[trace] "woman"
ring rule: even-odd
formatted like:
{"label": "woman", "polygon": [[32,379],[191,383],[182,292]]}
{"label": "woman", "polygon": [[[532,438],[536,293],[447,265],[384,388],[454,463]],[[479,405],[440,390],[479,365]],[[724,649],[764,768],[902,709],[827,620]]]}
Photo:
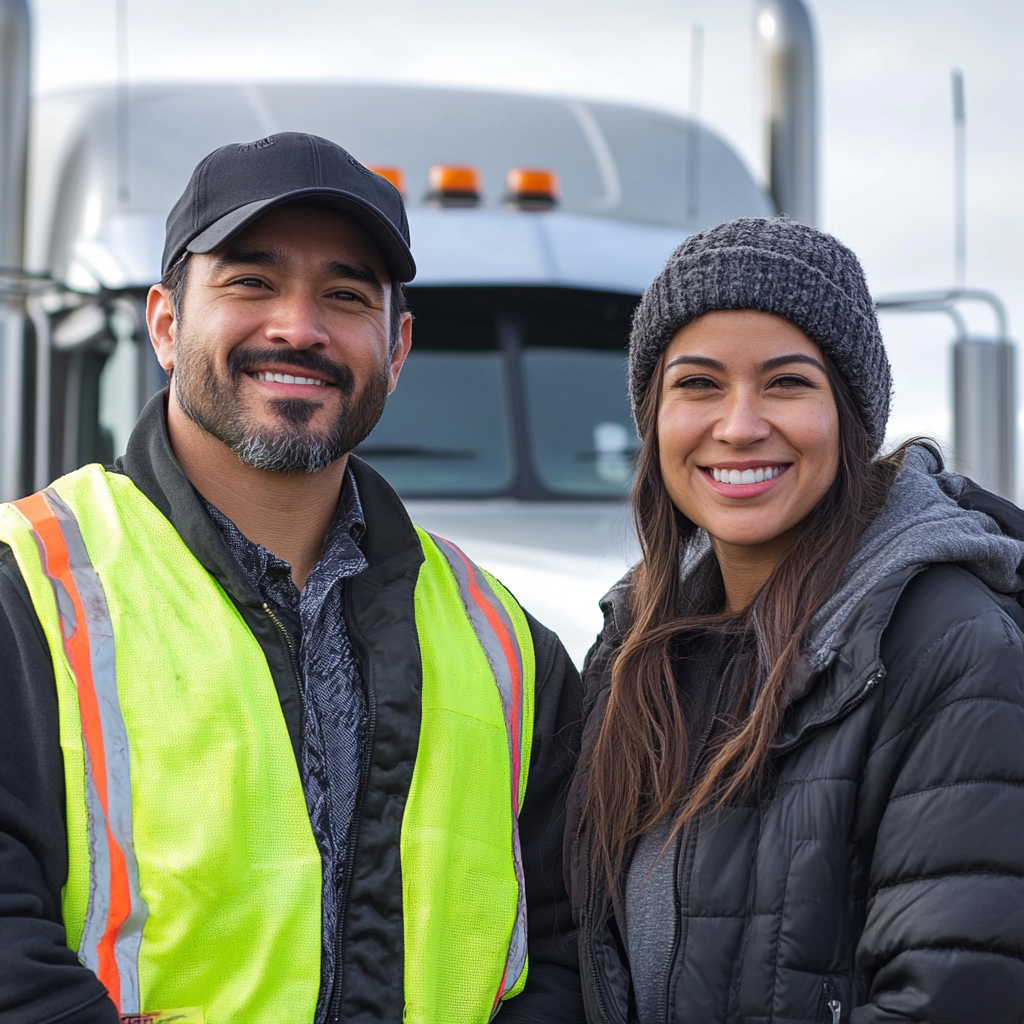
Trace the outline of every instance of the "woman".
{"label": "woman", "polygon": [[641,445],[633,502],[644,558],[602,602],[606,624],[584,667],[588,714],[568,829],[584,988],[590,1022],[733,1022],[1020,1021],[1024,1007],[1024,614],[1016,598],[1024,591],[1024,512],[943,469],[937,451],[917,443],[878,459],[890,404],[891,372],[857,257],[832,237],[788,220],[741,219],[693,236],[679,248],[639,304],[630,345],[630,388]]}

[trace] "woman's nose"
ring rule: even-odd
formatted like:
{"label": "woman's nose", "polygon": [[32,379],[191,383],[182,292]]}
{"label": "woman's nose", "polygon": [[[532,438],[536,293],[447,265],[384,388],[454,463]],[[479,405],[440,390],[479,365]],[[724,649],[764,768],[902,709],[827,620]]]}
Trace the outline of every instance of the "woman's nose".
{"label": "woman's nose", "polygon": [[713,429],[713,438],[737,447],[745,447],[764,439],[770,434],[771,428],[763,413],[759,397],[743,389],[730,394],[721,409],[721,413]]}

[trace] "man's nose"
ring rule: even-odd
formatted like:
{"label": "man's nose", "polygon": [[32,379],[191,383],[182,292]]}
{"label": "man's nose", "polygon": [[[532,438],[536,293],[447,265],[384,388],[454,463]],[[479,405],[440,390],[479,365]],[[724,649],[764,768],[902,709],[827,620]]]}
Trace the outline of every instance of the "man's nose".
{"label": "man's nose", "polygon": [[319,304],[315,296],[297,289],[283,293],[273,305],[271,315],[266,324],[265,331],[268,340],[285,342],[295,348],[302,349],[327,345],[330,339]]}
{"label": "man's nose", "polygon": [[760,396],[747,389],[740,388],[728,394],[711,434],[715,440],[720,440],[736,447],[746,447],[769,436],[772,428],[765,417]]}

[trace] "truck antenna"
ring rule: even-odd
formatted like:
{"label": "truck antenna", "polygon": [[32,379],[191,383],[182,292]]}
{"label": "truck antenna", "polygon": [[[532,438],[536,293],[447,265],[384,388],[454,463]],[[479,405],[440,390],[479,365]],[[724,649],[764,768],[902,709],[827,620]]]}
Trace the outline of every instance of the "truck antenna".
{"label": "truck antenna", "polygon": [[689,126],[687,134],[687,169],[686,173],[687,215],[692,224],[696,220],[699,210],[700,180],[700,125],[702,101],[704,28],[702,24],[694,22],[691,32],[691,51],[689,97]]}
{"label": "truck antenna", "polygon": [[128,56],[128,0],[116,0],[116,67],[117,71],[116,112],[117,189],[119,202],[127,202],[130,197],[129,100]]}
{"label": "truck antenna", "polygon": [[966,287],[966,144],[965,121],[965,100],[963,75],[960,69],[953,69],[951,74],[952,84],[954,139],[954,271],[955,285],[959,288]]}

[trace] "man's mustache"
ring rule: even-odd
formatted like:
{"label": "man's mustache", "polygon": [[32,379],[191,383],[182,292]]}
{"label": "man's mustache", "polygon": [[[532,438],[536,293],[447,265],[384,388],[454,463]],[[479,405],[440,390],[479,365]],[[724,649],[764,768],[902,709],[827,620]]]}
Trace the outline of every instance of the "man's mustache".
{"label": "man's mustache", "polygon": [[326,378],[345,395],[351,394],[354,388],[354,377],[348,366],[330,359],[314,350],[300,350],[283,346],[266,348],[235,348],[227,356],[227,366],[230,376],[236,380],[243,373],[257,369],[269,363],[292,366],[311,371],[316,375]]}

